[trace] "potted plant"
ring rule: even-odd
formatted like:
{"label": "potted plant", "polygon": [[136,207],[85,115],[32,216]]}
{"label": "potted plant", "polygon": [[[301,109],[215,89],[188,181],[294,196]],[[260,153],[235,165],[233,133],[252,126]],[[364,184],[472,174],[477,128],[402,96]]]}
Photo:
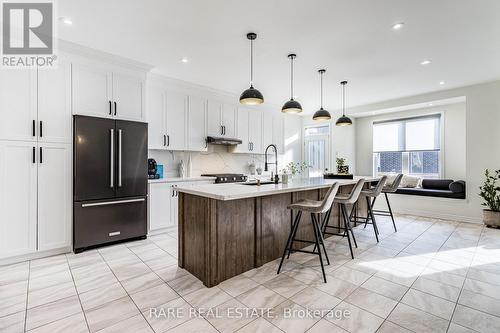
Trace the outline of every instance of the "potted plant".
{"label": "potted plant", "polygon": [[484,184],[480,188],[480,195],[484,201],[482,205],[489,208],[483,210],[483,218],[484,224],[488,227],[500,227],[500,188],[497,184],[500,178],[500,169],[495,171],[492,173],[486,168],[485,175],[485,180]]}
{"label": "potted plant", "polygon": [[349,174],[349,166],[347,165],[345,165],[346,159],[344,158],[336,158],[337,169],[337,173],[340,174]]}
{"label": "potted plant", "polygon": [[296,162],[290,162],[285,166],[284,171],[292,178],[293,178],[297,175],[299,175],[309,168],[309,166],[304,162],[300,163]]}

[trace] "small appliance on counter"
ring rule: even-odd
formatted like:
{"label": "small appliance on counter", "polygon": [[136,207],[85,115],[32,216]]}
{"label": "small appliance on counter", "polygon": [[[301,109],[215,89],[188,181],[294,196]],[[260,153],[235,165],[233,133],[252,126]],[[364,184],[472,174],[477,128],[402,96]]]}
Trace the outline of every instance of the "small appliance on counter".
{"label": "small appliance on counter", "polygon": [[150,158],[149,160],[148,158],[148,179],[159,179],[160,177],[160,176],[157,171],[158,171],[157,166],[158,168],[157,163],[155,160],[155,159]]}
{"label": "small appliance on counter", "polygon": [[200,176],[215,177],[216,177],[215,182],[216,184],[223,183],[247,182],[247,176],[246,176],[242,174],[204,174]]}

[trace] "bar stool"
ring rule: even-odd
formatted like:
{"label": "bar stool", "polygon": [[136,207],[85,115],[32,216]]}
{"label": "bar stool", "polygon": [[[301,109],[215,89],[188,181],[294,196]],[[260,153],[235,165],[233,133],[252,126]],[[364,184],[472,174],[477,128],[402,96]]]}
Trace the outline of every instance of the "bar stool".
{"label": "bar stool", "polygon": [[[346,205],[350,204],[354,205],[357,201],[359,197],[363,187],[365,183],[365,179],[361,178],[357,182],[349,194],[337,194],[335,198],[333,203],[339,205],[339,214],[341,215],[344,222],[344,228],[340,227],[330,226],[328,224],[329,219],[328,218],[331,212],[329,211],[323,222],[322,227],[323,235],[329,234],[330,235],[340,235],[335,233],[331,233],[327,231],[327,228],[335,228],[339,230],[344,230],[344,236],[347,236],[348,242],[349,247],[352,259],[354,259],[354,256],[351,241],[351,236],[352,236],[355,247],[357,247],[356,239],[355,238],[350,221],[350,214],[347,213]],[[348,235],[350,231],[351,235]]]}
{"label": "bar stool", "polygon": [[371,211],[375,214],[373,215],[386,216],[390,216],[392,220],[393,226],[396,233],[398,231],[397,230],[393,214],[388,197],[388,193],[395,193],[397,190],[402,180],[403,176],[403,174],[398,174],[392,183],[387,185],[382,189],[382,193],[384,193],[384,194],[388,208],[388,211],[380,210],[373,210]]}
{"label": "bar stool", "polygon": [[[328,265],[330,264],[324,243],[324,241],[319,224],[319,215],[328,211],[332,205],[339,188],[339,183],[334,183],[329,189],[322,201],[310,200],[306,199],[300,200],[288,206],[289,209],[298,211],[293,223],[281,260],[277,273],[279,275],[286,254],[288,253],[287,259],[290,257],[291,252],[300,252],[314,254],[318,254],[321,265],[324,281],[326,283],[326,277],[321,250],[322,247]],[[315,241],[310,241],[298,239],[295,238],[301,220],[302,212],[309,212],[311,215],[311,221],[314,232]],[[294,249],[293,246],[294,241],[298,241],[308,243],[315,244],[313,251],[309,251],[300,249]],[[316,252],[316,247],[319,251]]]}
{"label": "bar stool", "polygon": [[[380,179],[375,187],[371,187],[370,189],[362,190],[360,196],[365,198],[367,206],[367,215],[365,219],[365,223],[364,228],[366,228],[367,224],[372,224],[374,229],[375,236],[378,244],[379,240],[378,236],[379,232],[373,212],[373,207],[376,200],[378,196],[382,191],[385,185],[387,180],[387,176],[385,175],[380,178]],[[359,220],[357,219],[354,221],[359,222]]]}

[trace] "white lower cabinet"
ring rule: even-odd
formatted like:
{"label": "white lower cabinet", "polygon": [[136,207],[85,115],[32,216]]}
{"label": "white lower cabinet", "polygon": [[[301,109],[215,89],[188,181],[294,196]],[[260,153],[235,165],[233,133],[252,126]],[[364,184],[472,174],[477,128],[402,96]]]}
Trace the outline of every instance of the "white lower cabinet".
{"label": "white lower cabinet", "polygon": [[71,192],[72,179],[71,174],[71,144],[56,144],[19,141],[0,141],[0,258],[5,258],[71,246],[71,227],[72,223],[71,210],[72,199]]}
{"label": "white lower cabinet", "polygon": [[187,181],[175,182],[155,182],[149,183],[148,199],[149,207],[149,212],[148,216],[149,222],[149,232],[167,228],[176,227],[178,224],[178,198],[179,194],[176,188],[180,186],[194,186],[213,183],[213,181],[205,180],[193,181],[185,180]]}
{"label": "white lower cabinet", "polygon": [[71,184],[72,176],[72,160],[71,145],[51,144],[45,144],[39,143],[39,154],[42,154],[38,161],[38,250],[48,250],[66,247],[71,245],[72,207],[72,188]]}
{"label": "white lower cabinet", "polygon": [[33,160],[33,153],[36,160],[36,143],[19,141],[0,141],[0,258],[4,258],[26,254],[36,251],[36,231],[37,209],[37,162]]}

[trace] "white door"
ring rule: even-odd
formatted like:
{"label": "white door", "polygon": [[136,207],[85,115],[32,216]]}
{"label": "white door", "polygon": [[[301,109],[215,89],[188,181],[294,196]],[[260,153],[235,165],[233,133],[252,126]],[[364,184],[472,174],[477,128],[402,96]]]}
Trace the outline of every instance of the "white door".
{"label": "white door", "polygon": [[71,64],[63,60],[59,60],[58,69],[43,69],[38,71],[38,134],[40,142],[65,143],[72,143],[72,125],[71,102]]}
{"label": "white door", "polygon": [[114,110],[112,95],[112,71],[97,64],[77,64],[73,63],[72,68],[72,93],[73,113],[77,114],[104,117],[112,117]]}
{"label": "white door", "polygon": [[279,155],[280,154],[284,154],[284,145],[285,147],[284,138],[284,116],[280,114],[276,114],[278,115],[273,115],[272,127],[273,127],[272,133],[273,139],[273,143],[277,146]]}
{"label": "white door", "polygon": [[71,144],[62,144],[40,143],[39,152],[43,156],[38,158],[38,250],[47,250],[67,247],[71,245],[72,211],[72,158]]}
{"label": "white door", "polygon": [[207,145],[206,140],[207,134],[206,99],[194,96],[189,96],[188,102],[187,125],[187,129],[188,139],[187,146],[188,150],[195,151],[207,151]]}
{"label": "white door", "polygon": [[255,110],[249,110],[248,123],[249,128],[248,133],[251,151],[253,153],[262,153],[263,148],[262,147],[262,112]]}
{"label": "white door", "polygon": [[36,70],[13,69],[11,70],[0,70],[0,140],[14,140],[35,141],[37,133],[37,74]]}
{"label": "white door", "polygon": [[166,118],[167,150],[184,150],[186,146],[185,141],[185,116],[186,112],[187,96],[182,93],[171,91],[167,91],[166,96]]}
{"label": "white door", "polygon": [[246,153],[250,152],[249,129],[249,114],[250,110],[243,108],[238,108],[237,112],[236,133],[235,137],[242,140],[242,144],[237,145],[234,150],[234,152],[242,153]]}
{"label": "white door", "polygon": [[267,146],[274,143],[273,140],[273,122],[274,118],[272,114],[270,113],[266,113],[266,111],[264,111],[263,116],[263,123],[262,127],[263,135],[263,144],[262,146],[264,151]]}
{"label": "white door", "polygon": [[117,72],[113,72],[113,96],[114,108],[113,113],[116,118],[120,119],[136,121],[141,121],[145,119],[143,110],[144,106],[144,80],[142,77],[125,74]]}
{"label": "white door", "polygon": [[217,101],[209,99],[207,102],[207,136],[213,136],[218,137],[222,136],[222,123],[221,114],[222,104]]}
{"label": "white door", "polygon": [[171,217],[171,203],[172,193],[171,184],[165,183],[149,183],[149,230],[152,231],[172,226]]}
{"label": "white door", "polygon": [[234,138],[236,135],[236,112],[237,108],[233,105],[227,104],[223,104],[222,107],[222,118],[223,132],[223,136],[231,138]]}
{"label": "white door", "polygon": [[36,230],[37,208],[37,150],[36,143],[17,141],[0,141],[0,258],[20,255],[36,251]]}
{"label": "white door", "polygon": [[149,149],[166,149],[167,140],[166,139],[166,125],[165,100],[164,91],[161,87],[153,86],[149,86],[147,90],[147,98],[146,103],[147,109],[148,131],[148,145]]}

